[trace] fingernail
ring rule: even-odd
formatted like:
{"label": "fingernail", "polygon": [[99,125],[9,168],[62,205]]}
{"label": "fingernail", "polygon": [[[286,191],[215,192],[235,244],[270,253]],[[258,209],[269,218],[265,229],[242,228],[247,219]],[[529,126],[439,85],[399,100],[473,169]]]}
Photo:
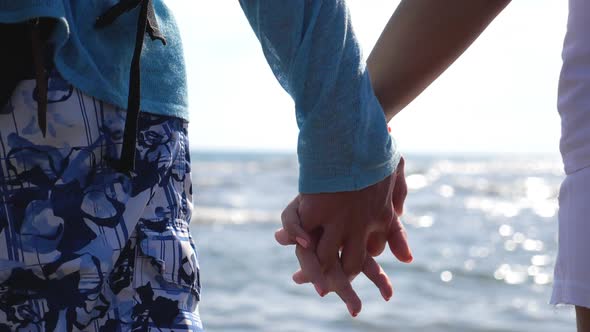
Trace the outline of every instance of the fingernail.
{"label": "fingernail", "polygon": [[296,237],[296,242],[302,246],[302,247],[307,248],[308,246],[308,242],[304,239],[300,237]]}
{"label": "fingernail", "polygon": [[386,302],[387,300],[387,302],[392,298],[394,291],[393,293],[393,288],[391,292],[392,293],[383,294],[383,296]]}
{"label": "fingernail", "polygon": [[358,314],[358,313],[353,311],[353,309],[349,303],[346,303],[347,307],[347,308],[349,312],[352,317],[356,317]]}
{"label": "fingernail", "polygon": [[324,297],[325,295],[324,291],[317,285],[314,284],[314,286],[316,290],[316,292],[320,295],[318,296]]}

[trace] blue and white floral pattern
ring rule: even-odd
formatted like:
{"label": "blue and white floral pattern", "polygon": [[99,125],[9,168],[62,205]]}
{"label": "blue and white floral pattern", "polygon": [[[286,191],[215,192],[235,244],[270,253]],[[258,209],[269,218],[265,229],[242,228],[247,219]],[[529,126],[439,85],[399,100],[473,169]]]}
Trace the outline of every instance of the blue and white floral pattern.
{"label": "blue and white floral pattern", "polygon": [[0,331],[203,331],[197,308],[200,297],[200,279],[197,255],[188,227],[191,218],[192,200],[189,151],[187,137],[187,123],[181,119],[144,113],[140,115],[135,174],[118,173],[114,166],[120,155],[125,112],[86,95],[74,88],[53,71],[49,83],[48,129],[44,138],[37,126],[34,81],[22,81],[7,105],[2,105],[0,111]]}

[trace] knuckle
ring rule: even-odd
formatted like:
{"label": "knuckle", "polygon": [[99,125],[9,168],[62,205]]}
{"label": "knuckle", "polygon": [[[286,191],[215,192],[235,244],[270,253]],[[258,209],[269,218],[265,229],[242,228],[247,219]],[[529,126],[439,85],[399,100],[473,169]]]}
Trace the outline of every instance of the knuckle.
{"label": "knuckle", "polygon": [[395,222],[391,224],[390,232],[391,234],[395,234],[403,231],[404,228],[399,219],[396,218]]}
{"label": "knuckle", "polygon": [[317,216],[318,215],[306,208],[302,209],[301,208],[295,213],[294,214],[297,219],[297,223],[301,225],[304,229],[308,230],[314,226],[320,224],[320,223]]}
{"label": "knuckle", "polygon": [[318,260],[321,266],[322,266],[322,270],[325,271],[331,270],[334,265],[334,260],[331,255],[321,252],[317,254]]}
{"label": "knuckle", "polygon": [[293,222],[292,218],[291,217],[291,210],[290,212],[289,208],[285,208],[281,214],[281,220],[285,225],[289,225],[289,223]]}
{"label": "knuckle", "polygon": [[320,263],[321,264],[325,266],[326,266],[331,263],[331,258],[329,254],[328,254],[323,251],[321,251],[317,253],[317,256]]}
{"label": "knuckle", "polygon": [[295,234],[297,229],[296,226],[298,223],[299,225],[299,219],[291,213],[284,211],[281,215],[281,219],[283,226],[283,227],[290,235],[294,235],[294,232]]}
{"label": "knuckle", "polygon": [[348,286],[344,280],[337,280],[335,283],[335,291],[343,298],[347,299],[352,297],[349,290]]}
{"label": "knuckle", "polygon": [[287,223],[289,216],[288,208],[285,208],[282,212],[280,217],[282,222],[285,223]]}
{"label": "knuckle", "polygon": [[346,275],[350,277],[351,276],[355,276],[359,274],[362,270],[362,265],[361,265],[356,262],[352,263],[345,263],[343,266],[343,270]]}
{"label": "knuckle", "polygon": [[386,222],[390,222],[394,218],[395,214],[393,207],[390,203],[387,207],[388,208],[384,208],[381,215],[381,219]]}
{"label": "knuckle", "polygon": [[352,288],[350,284],[345,277],[341,276],[340,276],[333,279],[333,284],[336,292],[343,294],[348,294]]}
{"label": "knuckle", "polygon": [[380,255],[382,254],[384,250],[386,245],[386,241],[384,237],[379,241],[374,241],[369,244],[368,249],[368,253],[371,257],[375,257]]}

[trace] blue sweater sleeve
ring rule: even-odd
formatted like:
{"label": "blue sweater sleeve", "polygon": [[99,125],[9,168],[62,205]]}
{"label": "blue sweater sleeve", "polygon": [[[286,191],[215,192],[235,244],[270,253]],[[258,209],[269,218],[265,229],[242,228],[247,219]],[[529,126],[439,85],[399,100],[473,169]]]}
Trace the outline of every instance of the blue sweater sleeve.
{"label": "blue sweater sleeve", "polygon": [[262,47],[265,57],[278,81],[294,100],[297,124],[300,130],[298,139],[299,177],[299,191],[303,193],[335,192],[359,190],[378,182],[394,172],[400,157],[388,132],[384,113],[373,92],[357,39],[353,32],[348,11],[343,0],[239,0],[242,8]]}

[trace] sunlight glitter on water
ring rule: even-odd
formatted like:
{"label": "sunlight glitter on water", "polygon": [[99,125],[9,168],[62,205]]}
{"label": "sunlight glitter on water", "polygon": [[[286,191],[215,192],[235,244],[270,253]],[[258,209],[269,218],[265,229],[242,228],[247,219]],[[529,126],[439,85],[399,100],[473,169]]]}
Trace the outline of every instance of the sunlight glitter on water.
{"label": "sunlight glitter on water", "polygon": [[544,247],[544,246],[543,242],[539,240],[527,239],[522,243],[522,245],[523,249],[527,251],[542,251]]}
{"label": "sunlight glitter on water", "polygon": [[509,252],[514,251],[516,250],[517,246],[516,242],[515,242],[512,240],[508,240],[504,242],[504,249]]}
{"label": "sunlight glitter on water", "polygon": [[534,278],[534,282],[539,285],[543,285],[548,284],[552,282],[552,278],[551,275],[543,273],[541,274],[537,274]]}
{"label": "sunlight glitter on water", "polygon": [[504,224],[500,226],[498,232],[501,236],[506,237],[510,236],[512,235],[514,231],[512,227],[509,225]]}
{"label": "sunlight glitter on water", "polygon": [[521,232],[517,232],[513,235],[512,239],[514,242],[518,244],[522,243],[526,240],[526,236],[522,233]]}
{"label": "sunlight glitter on water", "polygon": [[551,260],[550,256],[546,255],[535,255],[531,257],[531,264],[538,266],[544,266],[549,264]]}
{"label": "sunlight glitter on water", "polygon": [[494,273],[494,278],[498,280],[502,280],[506,283],[511,285],[525,283],[528,277],[528,272],[526,267],[519,265],[514,265],[512,266],[508,264],[502,264]]}
{"label": "sunlight glitter on water", "polygon": [[468,271],[472,271],[474,269],[476,264],[475,260],[471,259],[469,259],[464,262],[464,269]]}
{"label": "sunlight glitter on water", "polygon": [[404,215],[403,220],[404,223],[411,226],[415,228],[428,228],[432,227],[435,221],[433,217],[434,216],[429,215],[417,216],[410,215],[408,214],[409,215]]}
{"label": "sunlight glitter on water", "polygon": [[453,196],[454,196],[455,191],[453,187],[445,184],[446,185],[441,185],[439,188],[439,193],[442,197],[449,198]]}
{"label": "sunlight glitter on water", "polygon": [[539,216],[545,218],[551,218],[555,216],[557,212],[558,208],[558,205],[557,200],[553,199],[555,200],[545,200],[534,204],[533,207],[533,211]]}
{"label": "sunlight glitter on water", "polygon": [[507,218],[511,218],[517,216],[520,212],[521,208],[514,203],[506,201],[502,201],[494,199],[486,198],[474,197],[470,197],[464,200],[465,206],[467,209],[480,210],[492,216],[502,216]]}
{"label": "sunlight glitter on water", "polygon": [[545,200],[551,197],[552,193],[549,187],[542,178],[536,177],[529,177],[525,180],[526,194],[527,198],[533,201]]}
{"label": "sunlight glitter on water", "polygon": [[[411,189],[407,199],[403,218],[415,259],[412,264],[397,264],[387,249],[380,261],[386,273],[395,278],[396,297],[386,308],[371,282],[361,276],[354,282],[363,300],[363,313],[353,321],[345,321],[347,312],[336,295],[319,298],[312,287],[293,285],[291,275],[299,266],[291,248],[280,248],[271,236],[280,223],[280,212],[297,191],[296,158],[278,157],[250,157],[245,162],[230,155],[225,168],[218,155],[196,162],[196,206],[192,228],[203,268],[203,282],[206,293],[201,311],[210,331],[237,332],[274,332],[279,325],[283,331],[370,332],[397,330],[406,332],[449,331],[528,331],[549,332],[575,330],[575,319],[571,311],[556,311],[548,304],[557,247],[557,194],[562,177],[560,161],[539,165],[538,158],[523,159],[498,157],[462,159],[406,158]],[[423,308],[428,308],[428,314],[444,322],[446,328],[425,328]],[[285,317],[291,317],[291,327],[285,327]],[[248,160],[260,160],[255,168]],[[454,320],[457,312],[468,313]]]}
{"label": "sunlight glitter on water", "polygon": [[411,174],[406,177],[406,183],[409,190],[416,190],[421,189],[425,187],[429,184],[427,179],[424,175],[420,174]]}
{"label": "sunlight glitter on water", "polygon": [[469,252],[470,257],[480,258],[484,258],[489,256],[490,252],[490,249],[486,247],[477,247],[473,246],[475,247],[470,247]]}
{"label": "sunlight glitter on water", "polygon": [[452,281],[453,277],[453,276],[452,272],[448,271],[442,271],[440,275],[440,279],[444,282],[448,283],[448,282]]}

